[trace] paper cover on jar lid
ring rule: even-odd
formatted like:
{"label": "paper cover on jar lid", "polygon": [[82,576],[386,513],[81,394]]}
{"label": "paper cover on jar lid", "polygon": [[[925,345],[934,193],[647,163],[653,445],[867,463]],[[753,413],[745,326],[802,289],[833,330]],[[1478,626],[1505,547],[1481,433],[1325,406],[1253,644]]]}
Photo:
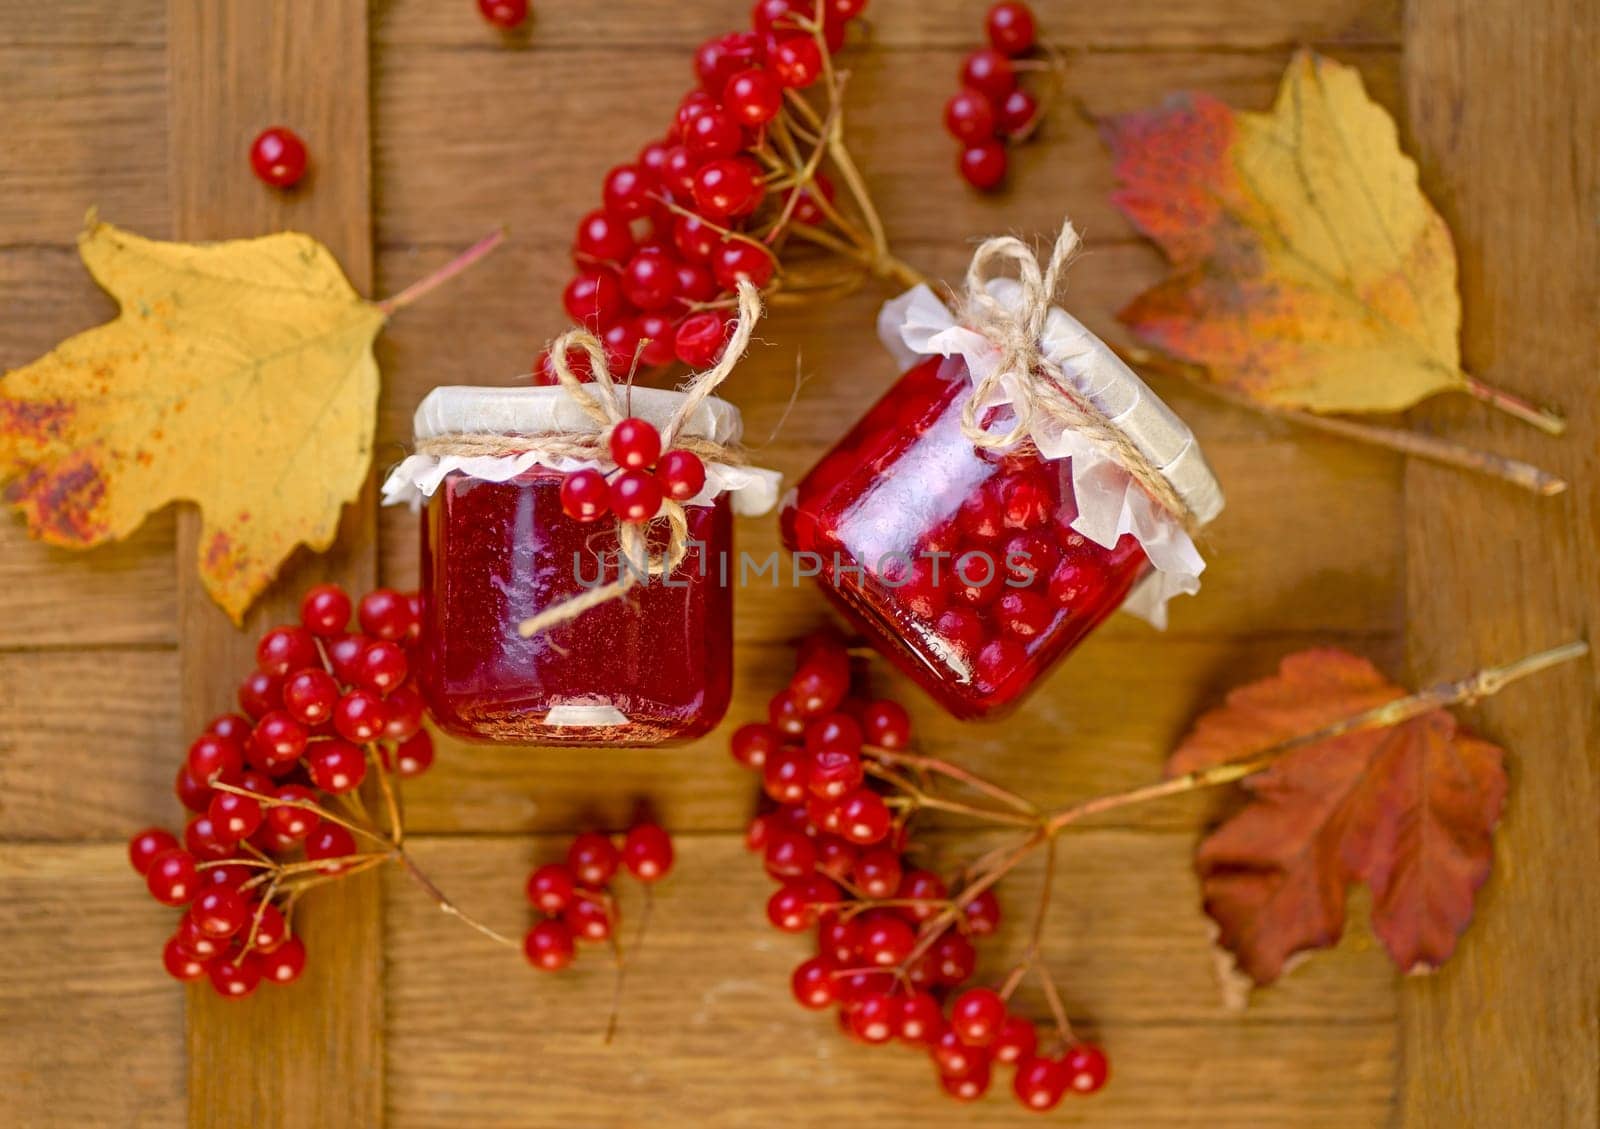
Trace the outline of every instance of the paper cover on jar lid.
{"label": "paper cover on jar lid", "polygon": [[[1205,564],[1180,521],[1159,506],[1101,446],[1047,415],[1035,413],[1028,436],[1047,459],[1069,458],[1078,511],[1071,528],[1108,549],[1125,533],[1134,535],[1154,567],[1122,606],[1159,627],[1165,625],[1165,604],[1173,595],[1195,593]],[[1058,306],[1051,308],[1039,344],[1041,357],[1124,433],[1169,482],[1200,525],[1212,520],[1223,507],[1222,493],[1191,431],[1104,343]],[[879,318],[879,336],[905,370],[925,356],[960,357],[975,384],[994,373],[1001,352],[987,336],[958,323],[954,314],[927,286],[919,286],[884,305]],[[995,409],[1022,400],[1026,394],[1015,374],[1002,375],[998,392],[980,406]],[[1021,307],[1022,289],[1014,280],[991,279],[985,289],[1013,312]]]}
{"label": "paper cover on jar lid", "polygon": [[[436,387],[420,404],[414,416],[414,436],[418,441],[456,434],[484,434],[533,437],[566,433],[593,425],[562,387]],[[417,509],[435,491],[447,475],[458,472],[484,481],[505,482],[536,466],[563,473],[598,464],[591,460],[550,456],[532,449],[512,455],[410,455],[391,471],[383,485],[384,504],[408,504]],[[687,505],[707,505],[726,490],[735,513],[751,516],[767,513],[776,503],[780,477],[776,470],[706,461],[706,487]],[[737,442],[742,434],[742,417],[734,404],[709,396],[695,408],[682,434],[724,445]],[[633,387],[626,393],[629,411],[661,428],[687,398],[679,391]]]}

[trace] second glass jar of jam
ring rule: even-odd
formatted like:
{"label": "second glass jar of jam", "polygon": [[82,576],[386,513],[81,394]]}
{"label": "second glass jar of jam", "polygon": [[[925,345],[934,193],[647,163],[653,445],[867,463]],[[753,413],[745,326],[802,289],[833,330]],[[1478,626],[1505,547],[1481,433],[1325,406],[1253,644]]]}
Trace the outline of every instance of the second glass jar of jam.
{"label": "second glass jar of jam", "polygon": [[[436,723],[451,733],[475,739],[522,744],[651,745],[700,736],[718,724],[730,700],[733,590],[725,581],[722,564],[733,552],[733,513],[770,509],[776,490],[776,476],[749,468],[708,466],[707,489],[684,505],[689,550],[672,573],[639,581],[625,594],[525,637],[519,627],[528,618],[618,578],[623,563],[616,522],[579,522],[564,513],[560,495],[568,462],[538,455],[411,459],[390,479],[395,497],[429,495],[422,530],[421,589],[426,660],[423,690]],[[564,389],[556,388],[440,388],[416,412],[417,440],[462,433],[536,437],[562,425]],[[682,433],[726,444],[737,440],[741,424],[737,408],[713,397],[701,404]],[[628,410],[661,427],[683,401],[680,393],[633,388]],[[664,521],[649,529],[651,550],[659,556],[668,538]]]}
{"label": "second glass jar of jam", "polygon": [[[1098,516],[1088,536],[1077,524],[1081,515],[1071,457],[1045,458],[1029,440],[1000,451],[975,445],[963,429],[963,413],[975,385],[964,357],[929,356],[915,363],[790,493],[781,512],[782,535],[792,551],[810,553],[824,591],[872,641],[957,718],[993,715],[1017,703],[1048,669],[1131,596],[1152,571],[1151,551],[1182,575],[1175,583],[1156,584],[1143,602],[1158,615],[1168,593],[1198,587],[1189,574],[1203,567],[1188,538],[1129,495],[1110,531]],[[1049,330],[1076,343],[1094,341],[1096,374],[1143,399],[1139,410],[1157,419],[1149,433],[1171,435],[1183,452],[1181,489],[1203,522],[1221,508],[1221,495],[1186,429],[1114,355],[1064,312],[1052,310]],[[1115,465],[1092,470],[1112,490],[1138,490]],[[925,317],[938,300],[922,289],[912,294]]]}

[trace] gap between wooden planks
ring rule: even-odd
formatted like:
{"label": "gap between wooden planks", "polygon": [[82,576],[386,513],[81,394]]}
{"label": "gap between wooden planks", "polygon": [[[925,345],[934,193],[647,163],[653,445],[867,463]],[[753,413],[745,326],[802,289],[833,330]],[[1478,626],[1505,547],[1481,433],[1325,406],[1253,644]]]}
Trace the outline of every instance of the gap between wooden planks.
{"label": "gap between wooden planks", "polygon": [[[314,235],[329,246],[359,292],[370,293],[373,279],[367,0],[168,0],[170,193],[176,238],[187,240],[245,237],[290,227]],[[190,988],[188,1006],[189,1124],[207,1129],[259,1129],[319,1125],[380,1126],[384,1110],[381,882],[372,874],[330,885],[308,898],[296,922],[306,921],[307,972],[288,990],[266,985],[247,1001],[223,1001],[205,984]],[[265,626],[293,616],[297,593],[314,580],[335,579],[357,593],[371,588],[376,578],[375,499],[370,480],[365,495],[347,510],[338,545],[329,555],[296,558],[238,632],[203,591],[193,568],[200,518],[190,509],[180,516],[178,533],[180,680],[183,731],[198,732],[214,714],[232,708],[237,674],[252,663],[254,641]],[[277,122],[292,122],[314,155],[311,175],[298,192],[275,193],[251,178],[244,154],[257,131]]]}

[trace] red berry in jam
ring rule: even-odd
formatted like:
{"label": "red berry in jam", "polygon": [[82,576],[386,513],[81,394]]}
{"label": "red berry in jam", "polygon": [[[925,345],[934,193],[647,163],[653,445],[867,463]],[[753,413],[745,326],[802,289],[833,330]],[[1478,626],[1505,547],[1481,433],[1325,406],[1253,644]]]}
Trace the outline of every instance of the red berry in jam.
{"label": "red berry in jam", "polygon": [[693,498],[703,490],[706,482],[706,472],[702,460],[692,452],[675,448],[662,455],[655,473],[665,495],[674,501],[685,502]]}
{"label": "red berry in jam", "polygon": [[973,1047],[987,1047],[996,1039],[1007,1015],[1005,1001],[991,988],[973,988],[962,993],[952,1002],[949,1022],[952,1029],[963,1042]]}
{"label": "red berry in jam", "polygon": [[976,668],[979,683],[987,688],[999,688],[1018,674],[1026,664],[1027,654],[1022,645],[1010,638],[992,640],[979,651]]}
{"label": "red berry in jam", "polygon": [[1033,127],[1039,111],[1038,102],[1029,92],[1019,87],[1009,93],[997,107],[996,118],[998,131],[1003,136],[1014,139],[1026,134]]}
{"label": "red berry in jam", "polygon": [[529,10],[528,0],[478,0],[478,9],[485,20],[502,31],[514,30],[526,20]]}
{"label": "red berry in jam", "polygon": [[567,867],[579,884],[590,889],[598,889],[608,884],[616,872],[621,861],[620,855],[609,837],[602,832],[582,832],[575,837],[568,850]]}
{"label": "red berry in jam", "polygon": [[1012,62],[1007,56],[993,49],[981,49],[968,56],[964,62],[961,75],[963,85],[987,95],[993,102],[998,103],[1016,86],[1017,78]]}
{"label": "red berry in jam", "polygon": [[986,641],[986,633],[982,619],[977,613],[964,609],[951,609],[941,613],[934,625],[935,633],[948,642],[958,655],[970,664]]}
{"label": "red berry in jam", "polygon": [[1024,640],[1035,638],[1045,632],[1054,620],[1056,609],[1043,597],[1031,591],[1023,590],[1011,590],[1002,595],[995,610],[995,619],[1003,630],[1014,637]]}
{"label": "red berry in jam", "polygon": [[154,859],[165,851],[176,850],[179,846],[177,838],[169,831],[159,828],[149,828],[137,834],[130,839],[128,849],[129,861],[135,871],[142,876],[147,874]]}
{"label": "red berry in jam", "polygon": [[351,599],[338,584],[326,583],[314,586],[305,593],[300,606],[300,617],[302,626],[314,635],[323,637],[337,635],[346,631],[352,611]]}
{"label": "red berry in jam", "polygon": [[571,870],[563,864],[551,863],[539,866],[531,873],[526,886],[527,899],[532,906],[551,917],[561,915],[571,904],[575,896],[575,881]]}
{"label": "red berry in jam", "polygon": [[609,510],[610,488],[603,475],[597,469],[585,468],[568,474],[563,481],[560,493],[563,510],[568,517],[580,522],[591,522],[603,517]]}
{"label": "red berry in jam", "polygon": [[199,888],[198,873],[194,857],[185,851],[173,848],[161,852],[152,859],[145,873],[147,886],[152,896],[158,901],[169,906],[185,905],[194,898]]}
{"label": "red berry in jam", "polygon": [[674,851],[670,836],[659,826],[652,824],[638,824],[630,829],[625,838],[622,851],[623,862],[630,874],[641,882],[653,883],[667,876],[673,865]]}
{"label": "red berry in jam", "polygon": [[993,138],[996,131],[996,108],[987,95],[974,89],[963,89],[949,99],[944,109],[944,122],[946,130],[959,141],[976,144]]}
{"label": "red berry in jam", "polygon": [[1107,1057],[1101,1048],[1092,1044],[1077,1044],[1068,1048],[1061,1061],[1067,1076],[1067,1089],[1080,1094],[1095,1093],[1103,1087],[1108,1077],[1109,1067]]}
{"label": "red berry in jam", "polygon": [[611,482],[609,488],[609,504],[618,519],[625,522],[644,523],[654,518],[660,510],[663,496],[661,486],[653,476],[645,472],[636,470],[623,470]]}
{"label": "red berry in jam", "polygon": [[1058,1106],[1068,1088],[1069,1074],[1061,1060],[1049,1057],[1029,1056],[1018,1060],[1013,1083],[1014,1093],[1023,1107],[1038,1112],[1048,1111]]}
{"label": "red berry in jam", "polygon": [[525,957],[531,965],[545,971],[558,971],[569,966],[575,957],[575,947],[572,933],[562,921],[547,920],[536,923],[526,934],[523,947]]}
{"label": "red berry in jam", "polygon": [[1033,13],[1027,4],[1011,0],[1004,0],[990,7],[986,20],[987,33],[991,44],[998,51],[1008,56],[1020,55],[1031,49],[1034,44],[1036,31]]}
{"label": "red berry in jam", "polygon": [[613,459],[621,468],[638,470],[654,466],[661,453],[661,437],[654,425],[643,419],[632,417],[621,420],[614,426],[609,439],[609,448]]}
{"label": "red berry in jam", "polygon": [[304,177],[308,161],[306,145],[294,132],[286,127],[275,126],[262,131],[254,140],[250,149],[251,166],[258,179],[273,187],[286,189],[295,185]]}
{"label": "red berry in jam", "polygon": [[998,141],[991,140],[966,147],[961,153],[958,167],[961,174],[972,186],[982,191],[989,191],[999,186],[1005,178],[1007,167],[1007,156],[1003,145]]}

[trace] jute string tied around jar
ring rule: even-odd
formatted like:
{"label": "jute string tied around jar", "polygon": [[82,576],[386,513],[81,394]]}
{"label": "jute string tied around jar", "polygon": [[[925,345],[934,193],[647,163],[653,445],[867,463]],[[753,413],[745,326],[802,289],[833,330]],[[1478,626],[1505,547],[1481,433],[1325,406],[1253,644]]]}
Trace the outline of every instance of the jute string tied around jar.
{"label": "jute string tied around jar", "polygon": [[[1008,236],[988,239],[977,248],[969,266],[959,308],[960,320],[993,343],[1000,356],[992,371],[977,381],[963,411],[962,432],[977,448],[1008,449],[1028,440],[1035,417],[1045,416],[1084,435],[1108,453],[1162,507],[1192,535],[1200,523],[1169,480],[1122,429],[1117,426],[1041,355],[1040,341],[1050,312],[1064,286],[1066,269],[1080,245],[1080,237],[1069,220],[1058,235],[1047,266],[1042,269],[1033,250],[1021,240]],[[989,431],[979,418],[1008,377],[1015,377],[1010,428]],[[1007,264],[1014,264],[1021,298],[1013,310],[990,293],[988,282],[1004,276],[1002,269]]]}
{"label": "jute string tied around jar", "polygon": [[[419,441],[416,452],[436,456],[503,456],[534,452],[553,461],[565,458],[609,462],[609,441],[614,427],[627,417],[625,388],[612,377],[601,342],[589,331],[575,328],[550,345],[550,363],[562,388],[595,426],[590,430],[552,434],[453,433]],[[687,516],[683,504],[664,497],[660,512],[648,523],[616,521],[620,555],[618,580],[591,588],[520,622],[518,629],[524,639],[576,618],[592,608],[621,597],[646,576],[669,576],[687,556],[689,541]],[[681,433],[698,408],[726,380],[744,355],[762,311],[759,291],[746,280],[738,283],[738,312],[730,339],[715,367],[692,376],[680,389],[685,398],[661,431],[662,450],[688,450],[708,463],[741,466],[746,461],[739,447]],[[579,349],[588,357],[593,383],[582,382],[567,363],[568,350]],[[663,519],[668,525],[668,539],[661,553],[651,554],[648,543],[648,528]]]}

